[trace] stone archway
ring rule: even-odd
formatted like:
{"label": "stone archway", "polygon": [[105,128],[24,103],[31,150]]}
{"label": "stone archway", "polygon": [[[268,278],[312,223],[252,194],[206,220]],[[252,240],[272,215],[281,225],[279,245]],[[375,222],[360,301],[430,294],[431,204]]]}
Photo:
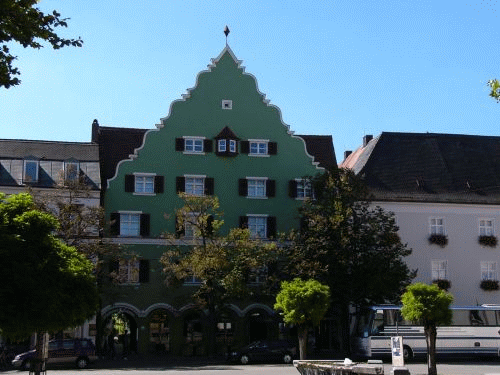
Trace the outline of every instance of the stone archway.
{"label": "stone archway", "polygon": [[170,312],[165,309],[155,309],[148,316],[148,331],[149,335],[148,346],[148,351],[159,354],[171,352],[171,332],[172,318]]}
{"label": "stone archway", "polygon": [[137,354],[138,348],[138,337],[139,333],[138,316],[136,309],[125,306],[118,306],[107,309],[103,315],[103,354],[111,358],[120,357],[127,358],[132,354]]}

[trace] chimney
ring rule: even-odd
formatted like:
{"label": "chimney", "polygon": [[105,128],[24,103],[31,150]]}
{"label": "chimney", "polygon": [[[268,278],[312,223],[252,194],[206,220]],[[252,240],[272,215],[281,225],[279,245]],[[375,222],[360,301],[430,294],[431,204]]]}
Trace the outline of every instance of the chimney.
{"label": "chimney", "polygon": [[344,160],[346,160],[352,153],[352,151],[348,150],[349,151],[344,151]]}
{"label": "chimney", "polygon": [[98,142],[99,124],[97,119],[94,119],[93,124],[92,122],[92,127],[91,142],[94,143],[98,143]]}
{"label": "chimney", "polygon": [[365,135],[363,138],[363,147],[366,147],[369,142],[373,139],[373,135]]}

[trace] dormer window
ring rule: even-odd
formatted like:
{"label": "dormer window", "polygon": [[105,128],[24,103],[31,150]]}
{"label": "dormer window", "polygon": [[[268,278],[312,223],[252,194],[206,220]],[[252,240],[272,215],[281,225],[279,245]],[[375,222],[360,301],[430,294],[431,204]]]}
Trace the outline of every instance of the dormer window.
{"label": "dormer window", "polygon": [[75,181],[78,179],[79,175],[79,163],[76,161],[66,161],[64,165],[64,177],[66,181]]}
{"label": "dormer window", "polygon": [[238,152],[237,142],[239,138],[232,132],[230,128],[226,126],[215,138],[217,142],[217,149],[216,154],[219,156],[236,156]]}
{"label": "dormer window", "polygon": [[26,160],[24,161],[24,165],[23,182],[26,183],[34,183],[38,181],[39,164],[39,160]]}

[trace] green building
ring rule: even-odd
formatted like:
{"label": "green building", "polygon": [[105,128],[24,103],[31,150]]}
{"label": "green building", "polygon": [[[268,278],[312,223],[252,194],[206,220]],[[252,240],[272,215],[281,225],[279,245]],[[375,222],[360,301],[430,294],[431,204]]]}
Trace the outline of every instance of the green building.
{"label": "green building", "polygon": [[[331,136],[297,136],[283,122],[279,108],[270,104],[258,89],[256,78],[246,72],[227,45],[206,71],[199,72],[195,85],[182,99],[172,102],[169,113],[154,130],[100,127],[94,120],[93,140],[99,144],[106,216],[110,224],[110,239],[123,245],[124,253],[133,253],[139,256],[112,262],[111,269],[122,275],[124,283],[107,287],[103,304],[102,317],[108,321],[115,312],[127,319],[131,330],[131,346],[142,352],[162,351],[178,355],[203,355],[209,352],[206,341],[206,313],[194,304],[191,295],[196,285],[197,279],[187,280],[181,288],[166,287],[159,259],[168,247],[163,232],[175,233],[175,211],[183,205],[177,193],[182,192],[195,195],[214,195],[218,197],[224,214],[225,228],[247,226],[252,235],[271,242],[276,234],[300,226],[297,209],[312,192],[303,178],[336,166]],[[285,334],[278,315],[273,311],[271,298],[232,303],[217,319],[217,353],[223,353],[228,346],[237,347],[253,340],[266,338],[277,339]],[[190,240],[186,231],[184,240]]]}

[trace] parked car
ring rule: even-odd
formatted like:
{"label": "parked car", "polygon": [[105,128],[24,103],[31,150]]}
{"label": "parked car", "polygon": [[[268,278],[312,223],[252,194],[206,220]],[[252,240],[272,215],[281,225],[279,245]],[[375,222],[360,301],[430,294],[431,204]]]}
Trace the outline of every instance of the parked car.
{"label": "parked car", "polygon": [[[47,364],[74,363],[76,367],[82,369],[87,367],[89,363],[97,359],[95,347],[93,343],[90,339],[69,339],[65,340],[53,340],[48,342],[48,355]],[[36,358],[36,350],[32,350],[27,352],[17,355],[12,362],[14,367],[24,370],[31,370],[33,362]]]}
{"label": "parked car", "polygon": [[273,341],[262,340],[253,342],[237,351],[230,353],[229,361],[238,362],[242,364],[247,364],[251,362],[280,362],[288,364],[292,362],[296,354],[296,345],[287,341]]}

